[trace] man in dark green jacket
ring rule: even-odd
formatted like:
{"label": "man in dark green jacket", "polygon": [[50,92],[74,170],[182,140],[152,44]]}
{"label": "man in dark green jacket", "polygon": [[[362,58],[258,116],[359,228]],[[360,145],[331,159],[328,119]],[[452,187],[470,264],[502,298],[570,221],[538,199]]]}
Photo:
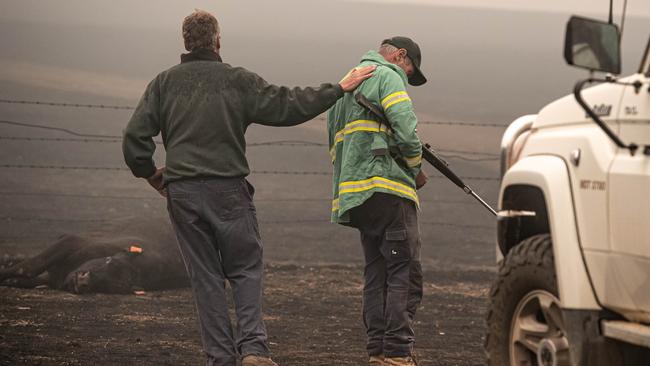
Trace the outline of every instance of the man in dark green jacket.
{"label": "man in dark green jacket", "polygon": [[[354,90],[361,82],[371,76],[374,67],[356,69],[337,84],[323,84],[318,88],[289,88],[270,85],[255,73],[223,63],[219,55],[220,39],[218,21],[205,11],[196,11],[183,21],[183,36],[188,53],[181,56],[181,63],[159,74],[148,86],[124,132],[123,151],[126,162],[136,177],[146,178],[152,186],[168,199],[168,209],[191,282],[197,306],[203,344],[209,365],[235,366],[238,354],[243,357],[242,366],[276,365],[269,357],[266,332],[261,313],[262,279],[262,246],[252,198],[254,188],[244,179],[250,172],[245,155],[246,142],[244,136],[247,127],[253,122],[271,126],[290,126],[305,122],[324,112],[347,92]],[[156,146],[152,138],[161,133],[166,152],[166,168],[157,168],[152,158]],[[226,279],[232,288],[237,317],[237,333],[233,334],[227,308]]]}

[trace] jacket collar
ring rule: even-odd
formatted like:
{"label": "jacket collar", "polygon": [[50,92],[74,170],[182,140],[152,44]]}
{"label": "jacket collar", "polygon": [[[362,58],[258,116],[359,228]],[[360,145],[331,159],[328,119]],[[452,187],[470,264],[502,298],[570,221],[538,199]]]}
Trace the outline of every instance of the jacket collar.
{"label": "jacket collar", "polygon": [[387,61],[382,55],[375,51],[371,50],[364,54],[362,58],[361,62],[365,62],[368,61],[380,65],[385,66],[393,70],[398,73],[405,85],[408,83],[408,78],[404,70],[398,66]]}
{"label": "jacket collar", "polygon": [[222,62],[221,56],[212,50],[204,48],[200,48],[192,51],[191,53],[181,54],[181,63],[185,63],[195,61],[213,61]]}

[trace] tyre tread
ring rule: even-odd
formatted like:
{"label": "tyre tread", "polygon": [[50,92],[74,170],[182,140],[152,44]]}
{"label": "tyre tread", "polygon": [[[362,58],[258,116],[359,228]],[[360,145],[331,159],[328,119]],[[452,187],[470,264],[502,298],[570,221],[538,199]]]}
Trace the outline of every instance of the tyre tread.
{"label": "tyre tread", "polygon": [[486,356],[486,364],[490,366],[503,366],[502,361],[495,358],[493,353],[499,349],[495,332],[500,329],[494,329],[502,316],[503,306],[494,306],[500,303],[502,299],[508,297],[508,291],[511,290],[508,282],[512,277],[515,274],[524,267],[532,266],[541,273],[552,273],[552,283],[556,284],[552,243],[550,234],[546,233],[533,236],[524,240],[514,247],[499,264],[496,281],[494,281],[489,293],[489,306],[486,317],[487,328],[488,330],[485,340],[484,345]]}

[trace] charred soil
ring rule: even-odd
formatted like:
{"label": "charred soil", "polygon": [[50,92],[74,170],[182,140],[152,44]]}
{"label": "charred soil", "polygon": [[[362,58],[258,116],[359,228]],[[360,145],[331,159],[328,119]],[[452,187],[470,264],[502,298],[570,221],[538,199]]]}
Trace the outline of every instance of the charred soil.
{"label": "charred soil", "polygon": [[[5,365],[198,365],[204,362],[191,292],[187,289],[146,293],[142,295],[76,295],[48,289],[25,290],[2,287],[0,293],[0,364]],[[282,365],[366,365],[364,332],[360,317],[362,282],[362,268],[355,266],[304,266],[269,264],[266,271],[264,314],[274,359]],[[495,273],[481,270],[426,271],[424,299],[416,317],[417,352],[422,365],[478,365],[484,362],[482,346],[485,329],[483,318],[485,310],[488,286]]]}

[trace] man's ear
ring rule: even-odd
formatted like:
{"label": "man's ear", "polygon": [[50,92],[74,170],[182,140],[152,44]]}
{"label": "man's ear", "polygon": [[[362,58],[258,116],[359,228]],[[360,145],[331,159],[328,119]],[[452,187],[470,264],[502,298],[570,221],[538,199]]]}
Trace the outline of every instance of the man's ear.
{"label": "man's ear", "polygon": [[218,36],[217,34],[216,42],[215,46],[217,51],[219,51],[221,47],[220,41],[221,39],[220,33]]}

